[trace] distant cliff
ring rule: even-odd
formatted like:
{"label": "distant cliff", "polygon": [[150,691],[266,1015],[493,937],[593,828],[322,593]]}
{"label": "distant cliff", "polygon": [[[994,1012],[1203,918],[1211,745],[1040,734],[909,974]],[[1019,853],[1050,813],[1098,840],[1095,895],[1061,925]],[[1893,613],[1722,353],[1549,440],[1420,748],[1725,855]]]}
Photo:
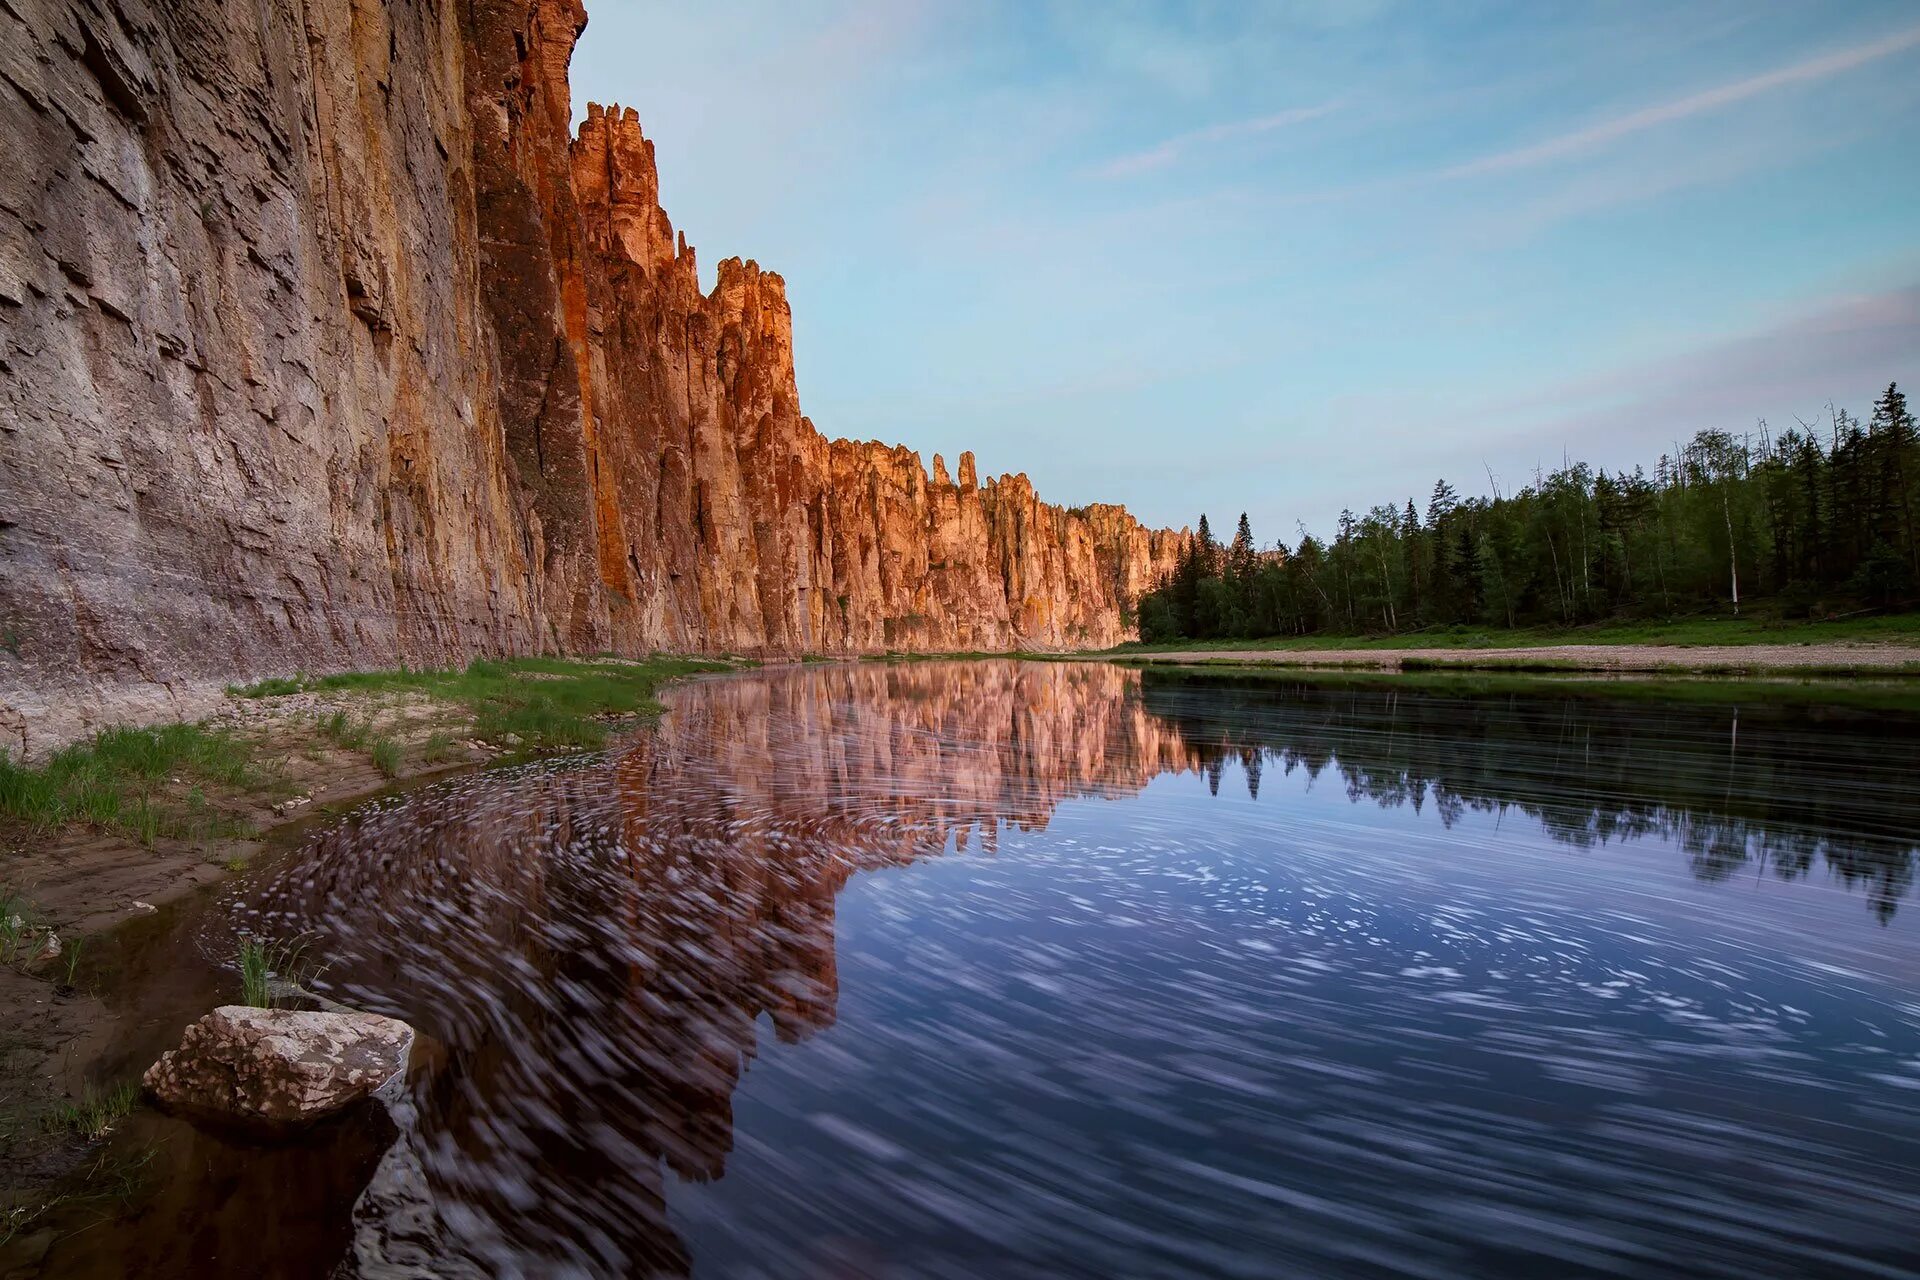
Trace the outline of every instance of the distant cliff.
{"label": "distant cliff", "polygon": [[1041,502],[1023,475],[979,483],[970,454],[950,473],[902,448],[825,439],[799,411],[783,280],[750,262],[722,261],[712,293],[699,291],[694,254],[660,208],[653,152],[632,112],[593,107],[573,138],[566,68],[586,14],[571,0],[3,0],[0,10],[0,579],[0,743],[29,748],[107,719],[178,713],[221,681],[276,672],[452,662],[487,653],[681,650],[768,653],[1106,645],[1126,636],[1125,604],[1176,559],[1185,534],[1147,530],[1118,506],[1069,511]]}

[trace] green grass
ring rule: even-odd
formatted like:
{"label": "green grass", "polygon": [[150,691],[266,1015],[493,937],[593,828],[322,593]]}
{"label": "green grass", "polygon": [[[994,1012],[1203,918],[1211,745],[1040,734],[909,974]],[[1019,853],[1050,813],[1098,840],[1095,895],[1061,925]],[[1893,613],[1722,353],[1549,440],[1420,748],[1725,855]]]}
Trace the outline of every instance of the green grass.
{"label": "green grass", "polygon": [[336,710],[326,717],[319,720],[316,727],[320,733],[341,748],[354,751],[366,751],[373,737],[372,721],[355,719],[343,710]]}
{"label": "green grass", "polygon": [[385,777],[392,778],[399,774],[402,764],[402,753],[399,744],[390,737],[380,736],[372,742],[369,752],[372,762]]}
{"label": "green grass", "polygon": [[31,904],[25,896],[10,888],[0,888],[0,964],[11,965],[18,959],[34,922],[35,915]]}
{"label": "green grass", "polygon": [[419,757],[423,763],[430,765],[460,758],[463,754],[452,734],[442,730],[437,730],[432,733],[419,750]]}
{"label": "green grass", "polygon": [[1592,699],[1727,705],[1786,705],[1880,713],[1920,714],[1920,691],[1911,680],[1875,679],[1871,672],[1837,680],[1818,673],[1797,672],[1764,676],[1720,675],[1705,678],[1679,673],[1648,671],[1612,675],[1578,671],[1466,667],[1437,664],[1405,670],[1280,665],[1255,662],[1207,661],[1198,663],[1139,663],[1146,680],[1210,680],[1305,685],[1316,687],[1414,691],[1464,697],[1518,694]]}
{"label": "green grass", "polygon": [[243,1003],[260,1008],[276,1008],[276,982],[302,987],[318,975],[319,970],[305,957],[307,942],[299,938],[275,941],[248,936],[241,939],[237,951],[237,965],[241,981]]}
{"label": "green grass", "polygon": [[126,1082],[97,1096],[90,1088],[80,1101],[58,1104],[47,1114],[47,1126],[54,1131],[70,1133],[90,1141],[104,1137],[118,1121],[130,1114],[138,1103],[138,1091],[135,1085]]}
{"label": "green grass", "polygon": [[1251,651],[1258,650],[1310,651],[1335,649],[1508,648],[1571,644],[1653,645],[1657,646],[1810,645],[1846,641],[1861,642],[1920,643],[1920,612],[1822,621],[1793,622],[1770,618],[1700,618],[1667,622],[1604,624],[1573,628],[1492,629],[1480,627],[1454,627],[1391,635],[1337,635],[1168,642],[1149,645],[1128,642],[1105,652],[1116,653],[1179,652],[1213,650]]}
{"label": "green grass", "polygon": [[[111,728],[56,753],[39,766],[19,764],[0,751],[0,813],[43,831],[78,820],[131,835],[148,844],[165,834],[184,834],[213,825],[200,784],[211,783],[240,789],[258,784],[261,774],[252,744],[234,734],[191,724],[172,724],[149,729]],[[178,804],[160,794],[171,782],[190,778],[196,785]]]}
{"label": "green grass", "polygon": [[321,734],[344,749],[365,753],[383,776],[390,778],[398,776],[404,763],[401,745],[389,735],[378,732],[372,719],[354,719],[344,711],[337,710],[330,715],[320,720],[317,727]]}
{"label": "green grass", "polygon": [[[408,692],[460,705],[471,712],[476,736],[529,753],[597,748],[605,743],[611,723],[655,714],[661,709],[652,695],[663,682],[687,674],[730,669],[727,663],[658,657],[642,662],[597,662],[550,658],[475,661],[461,670],[379,671],[268,681],[235,690],[242,697],[268,697],[298,690],[337,690],[376,693]],[[357,726],[340,712],[320,726],[334,740],[361,750],[379,749],[369,726]]]}
{"label": "green grass", "polygon": [[75,987],[84,945],[84,939],[74,937],[65,946],[59,958],[61,971],[64,975],[63,985],[68,988]]}
{"label": "green grass", "polygon": [[305,676],[282,678],[267,678],[245,686],[228,685],[226,691],[231,695],[252,698],[279,696],[300,692],[305,686]]}

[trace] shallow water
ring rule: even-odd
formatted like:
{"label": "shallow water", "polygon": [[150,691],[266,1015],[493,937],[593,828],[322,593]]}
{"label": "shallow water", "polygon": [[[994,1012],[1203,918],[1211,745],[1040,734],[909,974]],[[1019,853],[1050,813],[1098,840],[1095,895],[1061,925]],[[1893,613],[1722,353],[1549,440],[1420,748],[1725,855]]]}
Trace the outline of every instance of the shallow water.
{"label": "shallow water", "polygon": [[342,1260],[347,1274],[821,1276],[1246,1276],[1901,1275],[1920,1267],[1920,940],[1909,895],[1920,818],[1915,719],[1873,712],[1611,698],[1591,688],[1465,696],[1376,683],[1196,678],[1091,665],[976,662],[812,668],[698,682],[675,690],[663,729],[610,758],[475,776],[379,804],[321,832],[269,879],[241,885],[180,933],[207,958],[229,954],[235,928],[309,936],[335,997],[411,1020],[431,1042],[410,1103],[371,1146],[363,1129],[270,1157],[179,1133],[163,1147],[166,1192],[56,1249],[50,1274],[325,1274]]}

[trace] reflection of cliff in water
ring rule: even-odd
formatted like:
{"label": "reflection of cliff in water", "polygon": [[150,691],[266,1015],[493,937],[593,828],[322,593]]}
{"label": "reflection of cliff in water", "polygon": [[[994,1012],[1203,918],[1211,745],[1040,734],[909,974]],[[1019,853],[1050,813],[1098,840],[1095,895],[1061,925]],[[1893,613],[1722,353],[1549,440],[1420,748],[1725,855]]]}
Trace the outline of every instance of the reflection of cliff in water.
{"label": "reflection of cliff in water", "polygon": [[896,866],[952,848],[996,849],[1002,823],[1037,830],[1065,798],[1131,793],[1159,771],[1193,764],[1177,736],[1140,707],[1137,676],[1110,668],[1007,664],[835,668],[706,683],[678,692],[663,727],[611,761],[477,777],[376,808],[329,832],[267,896],[273,933],[313,931],[333,966],[327,978],[350,1002],[409,1018],[442,1057],[423,1089],[415,1138],[390,1160],[362,1205],[358,1249],[365,1267],[465,1254],[476,1274],[575,1266],[591,1273],[686,1269],[687,1261],[664,1211],[664,1177],[718,1178],[733,1144],[732,1093],[754,1052],[762,1018],[783,1042],[801,1039],[835,1019],[834,897],[853,872]]}
{"label": "reflection of cliff in water", "polygon": [[733,1147],[733,1094],[765,1028],[782,1041],[800,1040],[835,1020],[835,896],[854,872],[895,867],[961,847],[995,851],[1003,824],[1041,830],[1064,800],[1131,795],[1163,772],[1220,773],[1237,758],[1257,795],[1262,768],[1337,770],[1354,799],[1459,813],[1516,805],[1561,839],[1584,845],[1651,831],[1682,841],[1705,876],[1758,857],[1793,875],[1824,857],[1850,879],[1865,879],[1884,918],[1911,875],[1901,799],[1888,771],[1911,756],[1911,739],[1802,733],[1792,718],[1742,712],[1735,739],[1732,710],[1631,706],[1558,697],[1459,699],[1378,690],[1334,692],[1310,683],[1201,684],[1106,666],[1006,662],[812,668],[701,683],[675,691],[665,724],[613,759],[479,776],[378,807],[326,833],[265,896],[274,934],[313,930],[348,1001],[414,1021],[440,1059],[420,1089],[418,1125],[361,1205],[357,1247],[364,1263],[467,1257],[473,1274],[680,1273],[690,1262],[665,1213],[667,1178],[718,1178]]}
{"label": "reflection of cliff in water", "polygon": [[1558,841],[1584,848],[1651,834],[1680,846],[1700,879],[1716,880],[1757,865],[1787,879],[1805,876],[1823,861],[1847,886],[1863,888],[1877,917],[1888,922],[1912,883],[1920,805],[1910,783],[1920,752],[1920,729],[1910,716],[1759,702],[1747,706],[1611,699],[1596,690],[1459,695],[1382,684],[1144,672],[1143,705],[1177,734],[1217,784],[1223,762],[1238,758],[1257,796],[1263,765],[1315,777],[1332,767],[1353,801],[1434,810],[1449,826],[1464,813],[1520,810]]}

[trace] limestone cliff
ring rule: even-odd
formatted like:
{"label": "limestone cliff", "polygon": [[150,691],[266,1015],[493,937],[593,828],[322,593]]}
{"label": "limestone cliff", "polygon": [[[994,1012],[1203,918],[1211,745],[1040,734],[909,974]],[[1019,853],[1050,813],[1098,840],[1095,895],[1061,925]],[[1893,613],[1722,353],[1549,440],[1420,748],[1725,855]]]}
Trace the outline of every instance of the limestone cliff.
{"label": "limestone cliff", "polygon": [[722,261],[713,291],[701,292],[694,253],[660,208],[653,152],[632,112],[592,107],[573,137],[566,69],[586,14],[570,0],[0,0],[0,435],[0,743],[27,750],[106,720],[178,713],[223,681],[294,670],[453,662],[486,653],[663,649],[770,653],[1104,645],[1124,637],[1124,604],[1177,557],[1184,534],[1148,531],[1117,506],[1069,512],[1040,501],[1023,475],[979,483],[969,454],[953,476],[904,449],[825,439],[799,411],[784,282],[750,262]]}

